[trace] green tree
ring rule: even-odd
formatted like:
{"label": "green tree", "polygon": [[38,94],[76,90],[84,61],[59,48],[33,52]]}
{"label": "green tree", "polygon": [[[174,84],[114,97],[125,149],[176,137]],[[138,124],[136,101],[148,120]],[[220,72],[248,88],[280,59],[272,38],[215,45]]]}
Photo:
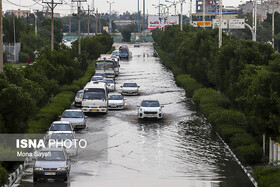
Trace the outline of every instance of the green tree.
{"label": "green tree", "polygon": [[131,30],[127,29],[123,29],[122,34],[124,43],[125,42],[130,42],[131,40]]}

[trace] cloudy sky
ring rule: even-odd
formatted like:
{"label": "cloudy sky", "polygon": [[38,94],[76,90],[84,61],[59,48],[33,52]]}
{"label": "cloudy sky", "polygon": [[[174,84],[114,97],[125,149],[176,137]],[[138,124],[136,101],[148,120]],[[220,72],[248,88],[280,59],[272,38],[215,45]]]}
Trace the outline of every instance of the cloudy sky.
{"label": "cloudy sky", "polygon": [[[4,12],[5,11],[11,9],[20,9],[25,10],[27,9],[32,11],[37,9],[42,10],[42,5],[47,5],[41,2],[45,1],[49,1],[50,2],[52,0],[2,0],[2,4]],[[116,11],[121,13],[126,11],[133,12],[137,11],[137,0],[109,0],[110,2],[114,2],[114,4],[112,4],[112,11]],[[56,2],[60,2],[62,1],[64,3],[62,5],[58,5],[55,11],[61,13],[62,15],[66,15],[76,10],[75,8],[77,4],[73,3],[74,6],[71,10],[71,0],[54,0]],[[164,4],[166,0],[146,0],[146,10],[150,14],[154,14],[159,10],[152,6],[154,5],[152,4],[159,4],[159,1]],[[103,12],[104,13],[109,12],[109,5],[106,0],[94,0],[95,4],[95,7],[98,8],[99,12]],[[245,0],[223,0],[224,5],[229,5],[236,6],[241,3],[247,1]],[[189,12],[189,4],[190,0],[186,0],[186,3],[184,3],[184,12],[185,14]],[[87,2],[83,3],[82,4],[82,5],[86,10],[89,4],[92,8],[93,0],[87,0]],[[140,10],[144,9],[143,8],[143,0],[139,0],[140,2]],[[174,10],[175,11],[173,7],[171,10],[173,14]],[[193,0],[193,7],[195,3],[195,0]],[[179,4],[177,10],[178,12],[179,10]],[[173,1],[175,0],[170,0]]]}

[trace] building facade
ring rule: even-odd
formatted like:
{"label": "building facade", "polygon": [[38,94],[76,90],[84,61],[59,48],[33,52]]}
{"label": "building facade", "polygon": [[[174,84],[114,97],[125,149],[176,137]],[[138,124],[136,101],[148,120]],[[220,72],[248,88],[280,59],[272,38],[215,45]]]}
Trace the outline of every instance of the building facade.
{"label": "building facade", "polygon": [[7,9],[6,14],[11,15],[15,15],[17,17],[26,17],[30,16],[30,10],[23,10],[17,9],[19,10],[8,10]]}

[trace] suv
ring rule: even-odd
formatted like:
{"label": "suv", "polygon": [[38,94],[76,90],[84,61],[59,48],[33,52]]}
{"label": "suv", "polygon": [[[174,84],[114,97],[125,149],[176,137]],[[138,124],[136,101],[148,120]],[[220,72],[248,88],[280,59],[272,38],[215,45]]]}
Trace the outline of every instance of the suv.
{"label": "suv", "polygon": [[162,119],[163,115],[162,108],[163,108],[157,100],[143,100],[140,105],[138,111],[138,116],[140,119],[147,118],[153,118]]}

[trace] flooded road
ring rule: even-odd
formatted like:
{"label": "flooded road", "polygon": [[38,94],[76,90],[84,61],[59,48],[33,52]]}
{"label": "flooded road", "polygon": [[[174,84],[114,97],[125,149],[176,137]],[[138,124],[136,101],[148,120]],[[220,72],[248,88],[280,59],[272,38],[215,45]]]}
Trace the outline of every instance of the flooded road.
{"label": "flooded road", "polygon": [[[217,187],[252,186],[250,181],[240,167],[234,160],[226,148],[203,118],[194,109],[191,101],[186,98],[184,90],[176,86],[172,73],[161,64],[158,57],[154,57],[152,44],[144,44],[139,48],[133,48],[132,44],[129,47],[134,57],[127,61],[121,61],[120,75],[116,79],[118,91],[124,82],[136,82],[140,87],[140,96],[126,96],[127,109],[118,111],[111,111],[106,115],[92,116],[88,118],[87,129],[76,133],[79,138],[83,138],[89,140],[89,147],[81,152],[72,162],[70,178],[67,183],[50,181],[32,184],[32,169],[28,170],[18,186],[70,186],[79,187],[86,186],[109,187],[193,187]],[[157,99],[163,106],[164,116],[162,120],[139,120],[137,116],[137,107],[143,99]]]}

